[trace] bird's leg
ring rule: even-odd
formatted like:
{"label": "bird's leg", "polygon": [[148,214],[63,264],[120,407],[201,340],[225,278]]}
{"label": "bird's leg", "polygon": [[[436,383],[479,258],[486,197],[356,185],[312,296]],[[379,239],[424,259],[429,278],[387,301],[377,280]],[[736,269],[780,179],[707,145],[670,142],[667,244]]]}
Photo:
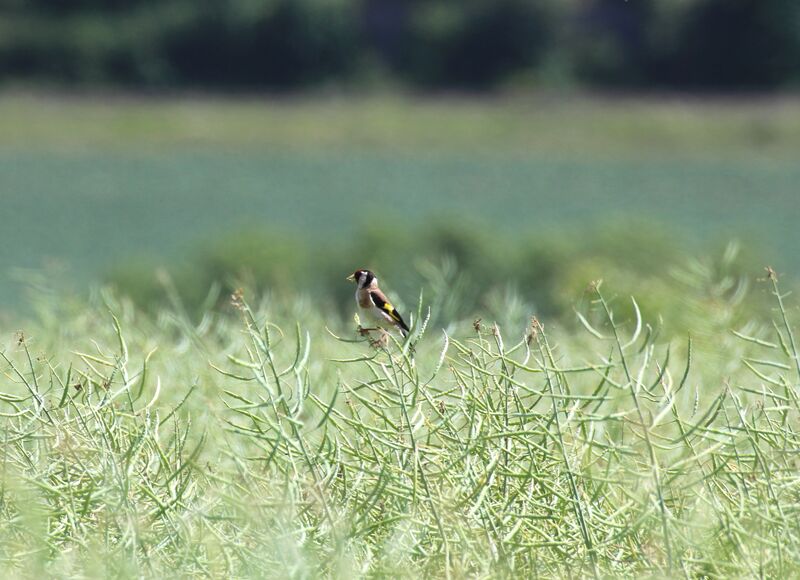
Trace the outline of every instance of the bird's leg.
{"label": "bird's leg", "polygon": [[378,331],[383,329],[377,328],[379,327],[369,328],[362,327],[359,325],[357,329],[358,333],[362,336],[369,336],[370,331]]}
{"label": "bird's leg", "polygon": [[[380,327],[376,327],[366,328],[359,325],[357,328],[359,335],[367,338],[371,346],[375,348],[385,348],[389,342],[389,335],[387,331]],[[374,338],[371,332],[375,332],[379,333],[377,338]]]}

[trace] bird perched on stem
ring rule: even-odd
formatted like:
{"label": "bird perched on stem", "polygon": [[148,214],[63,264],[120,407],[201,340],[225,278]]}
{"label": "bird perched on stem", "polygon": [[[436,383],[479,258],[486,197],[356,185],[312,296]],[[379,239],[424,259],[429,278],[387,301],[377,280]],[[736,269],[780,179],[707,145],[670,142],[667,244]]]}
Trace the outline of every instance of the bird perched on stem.
{"label": "bird perched on stem", "polygon": [[409,328],[398,311],[390,302],[386,296],[379,288],[377,277],[369,270],[361,269],[348,276],[346,280],[357,283],[355,297],[360,314],[376,324],[379,328],[367,328],[361,329],[366,332],[383,328],[393,328],[398,330],[402,336],[408,336]]}

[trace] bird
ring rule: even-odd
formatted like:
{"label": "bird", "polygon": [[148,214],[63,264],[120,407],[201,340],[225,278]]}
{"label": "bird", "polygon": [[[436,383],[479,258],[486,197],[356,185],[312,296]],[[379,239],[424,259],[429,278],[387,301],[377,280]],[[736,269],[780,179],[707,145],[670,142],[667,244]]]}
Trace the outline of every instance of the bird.
{"label": "bird", "polygon": [[[357,287],[355,297],[359,311],[368,319],[373,321],[380,327],[394,328],[400,332],[403,337],[407,336],[410,331],[402,317],[378,286],[378,280],[374,273],[365,269],[359,269],[347,277],[348,281],[356,283]],[[362,329],[366,331],[378,329]]]}

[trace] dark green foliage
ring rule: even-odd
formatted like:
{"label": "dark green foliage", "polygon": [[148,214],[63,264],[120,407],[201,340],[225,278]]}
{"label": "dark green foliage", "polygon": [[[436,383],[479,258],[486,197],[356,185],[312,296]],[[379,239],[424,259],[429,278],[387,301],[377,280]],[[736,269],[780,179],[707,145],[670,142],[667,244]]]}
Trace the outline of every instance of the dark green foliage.
{"label": "dark green foliage", "polygon": [[660,80],[681,85],[722,89],[741,86],[752,88],[775,86],[789,78],[797,79],[797,68],[800,63],[800,5],[792,0],[704,0],[686,20],[680,42],[666,60],[665,74]]}
{"label": "dark green foliage", "polygon": [[572,50],[577,75],[594,84],[607,85],[633,85],[644,81],[647,74],[647,63],[651,50],[648,36],[654,25],[654,11],[653,2],[646,0],[635,2],[622,2],[618,0],[596,0],[588,3],[578,15],[570,32],[569,44]]}
{"label": "dark green foliage", "polygon": [[601,85],[647,86],[715,90],[772,88],[797,81],[800,61],[800,4],[791,0],[693,0],[679,4],[661,0],[627,2],[621,0],[593,0],[579,13],[570,43],[578,77]]}
{"label": "dark green foliage", "polygon": [[540,80],[552,75],[592,85],[730,89],[774,88],[797,82],[800,68],[800,5],[793,0],[690,0],[679,4],[668,0],[597,0],[566,4],[549,0],[250,0],[194,2],[190,0],[62,0],[58,2],[10,0],[0,8],[0,81],[40,81],[65,85],[269,89],[297,89],[331,82],[348,85],[389,76],[418,88],[488,90],[516,78]]}
{"label": "dark green foliage", "polygon": [[160,3],[123,1],[110,4],[88,2],[60,3],[58,8],[18,8],[0,12],[0,27],[7,29],[5,41],[0,41],[0,78],[34,78],[72,84],[134,84],[150,86],[231,86],[287,88],[323,81],[330,77],[346,78],[353,69],[358,32],[358,19],[352,3],[287,0],[194,3],[181,0]]}
{"label": "dark green foliage", "polygon": [[523,71],[539,63],[550,41],[550,17],[540,3],[527,0],[463,0],[419,3],[410,20],[403,48],[404,58],[396,63],[396,68],[414,83],[434,87],[481,88],[492,87],[513,73]]}
{"label": "dark green foliage", "polygon": [[263,4],[261,8],[233,15],[225,3],[215,6],[201,14],[193,25],[181,27],[163,41],[164,53],[179,83],[212,86],[216,84],[262,86],[277,88],[301,86],[334,77],[345,78],[352,72],[355,62],[352,58],[357,46],[357,15],[353,7],[341,2],[317,3],[310,1],[285,0]]}

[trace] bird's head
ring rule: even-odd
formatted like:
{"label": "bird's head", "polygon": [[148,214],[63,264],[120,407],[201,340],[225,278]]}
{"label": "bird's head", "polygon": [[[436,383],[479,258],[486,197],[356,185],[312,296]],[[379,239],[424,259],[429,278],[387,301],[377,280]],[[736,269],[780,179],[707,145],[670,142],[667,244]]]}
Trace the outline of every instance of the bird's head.
{"label": "bird's head", "polygon": [[359,269],[346,278],[349,281],[357,283],[358,287],[362,289],[373,285],[377,284],[377,278],[371,271],[363,269]]}

